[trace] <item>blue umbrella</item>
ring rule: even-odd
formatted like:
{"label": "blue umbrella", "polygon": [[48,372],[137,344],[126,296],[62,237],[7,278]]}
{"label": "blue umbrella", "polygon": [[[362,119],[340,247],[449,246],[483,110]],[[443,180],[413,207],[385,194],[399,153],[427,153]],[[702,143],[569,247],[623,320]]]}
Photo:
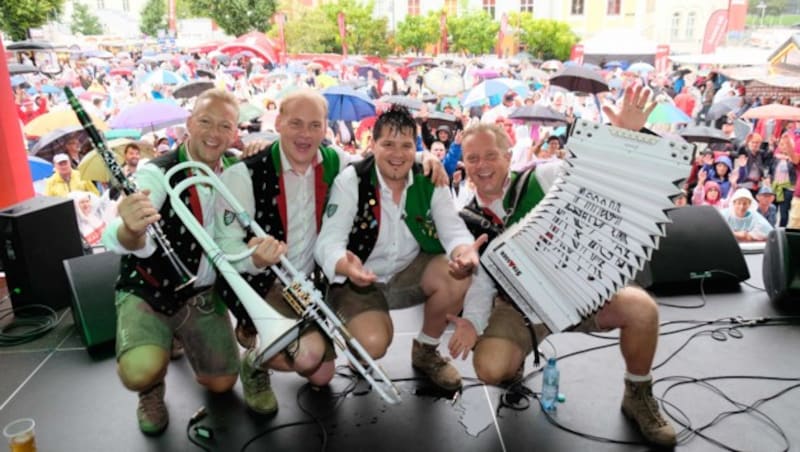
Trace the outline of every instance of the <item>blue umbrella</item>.
{"label": "blue umbrella", "polygon": [[376,108],[373,102],[365,95],[347,86],[332,86],[321,92],[328,102],[329,109],[328,116],[328,120],[334,120],[357,121],[366,117],[374,116],[376,113]]}
{"label": "blue umbrella", "polygon": [[653,124],[666,124],[691,123],[692,119],[681,110],[673,104],[669,102],[659,102],[648,117],[647,122]]}
{"label": "blue umbrella", "polygon": [[482,82],[471,89],[464,98],[461,104],[466,107],[483,104],[484,99],[503,96],[507,91],[513,91],[520,95],[525,96],[530,92],[530,88],[522,81],[508,78],[496,78]]}
{"label": "blue umbrella", "polygon": [[613,60],[604,64],[603,67],[605,69],[611,69],[620,68],[624,69],[627,68],[628,64],[626,61]]}
{"label": "blue umbrella", "polygon": [[104,132],[104,135],[107,140],[110,140],[118,138],[125,138],[138,139],[142,136],[141,130],[137,129],[112,129]]}
{"label": "blue umbrella", "polygon": [[168,85],[177,85],[182,83],[186,81],[180,76],[175,72],[163,70],[159,69],[159,70],[154,71],[147,75],[143,83],[149,85],[155,84]]}
{"label": "blue umbrella", "polygon": [[51,94],[61,94],[63,90],[53,85],[42,85],[38,90],[34,87],[29,88],[27,92],[30,95],[34,95],[38,93]]}
{"label": "blue umbrella", "polygon": [[49,177],[53,174],[53,168],[54,168],[52,163],[42,158],[30,155],[28,155],[28,161],[31,174],[33,181],[37,181]]}

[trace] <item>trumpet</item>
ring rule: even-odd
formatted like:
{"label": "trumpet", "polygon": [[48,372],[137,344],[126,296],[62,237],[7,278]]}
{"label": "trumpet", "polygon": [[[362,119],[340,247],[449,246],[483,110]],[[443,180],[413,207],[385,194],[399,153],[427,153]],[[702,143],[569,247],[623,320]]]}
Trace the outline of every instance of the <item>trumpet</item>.
{"label": "trumpet", "polygon": [[[196,239],[220,274],[229,284],[252,319],[259,336],[255,359],[257,366],[270,359],[299,337],[299,327],[302,322],[284,317],[263,301],[262,295],[257,293],[239,274],[231,263],[249,257],[252,253],[252,249],[238,255],[226,255],[203,228],[180,198],[180,194],[191,186],[200,184],[212,187],[226,202],[243,228],[250,230],[257,237],[268,236],[241,206],[239,202],[210,168],[197,162],[188,161],[176,165],[167,171],[164,178],[165,189],[174,210],[187,229]],[[289,260],[282,256],[280,263],[270,267],[283,285],[283,298],[301,318],[315,321],[332,342],[338,351],[345,355],[349,362],[387,403],[394,404],[401,402],[400,392],[382,368],[371,357],[357,340],[350,333],[339,316],[330,308],[312,282],[294,267]],[[189,169],[193,173],[173,187],[170,181],[175,174]]]}
{"label": "trumpet", "polygon": [[[104,140],[99,133],[77,98],[69,87],[64,87],[64,93],[73,111],[76,115],[81,125],[88,135],[98,154],[102,157],[107,168],[126,196],[136,192],[137,188],[133,181],[126,176],[116,160],[112,152],[108,149]],[[196,278],[180,259],[175,252],[165,234],[157,222],[147,226],[147,235],[153,239],[170,263],[179,282],[175,287],[175,292],[179,292],[185,289],[191,289]]]}

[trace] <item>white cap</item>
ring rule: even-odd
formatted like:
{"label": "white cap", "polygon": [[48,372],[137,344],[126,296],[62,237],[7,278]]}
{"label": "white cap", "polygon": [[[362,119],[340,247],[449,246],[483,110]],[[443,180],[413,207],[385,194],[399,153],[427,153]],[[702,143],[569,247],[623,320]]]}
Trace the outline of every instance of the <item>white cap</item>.
{"label": "white cap", "polygon": [[753,204],[754,199],[749,189],[745,188],[739,188],[733,193],[731,200],[731,204],[738,199],[748,199]]}
{"label": "white cap", "polygon": [[70,160],[68,155],[64,153],[57,153],[53,158],[53,164],[57,164],[61,162],[68,161]]}

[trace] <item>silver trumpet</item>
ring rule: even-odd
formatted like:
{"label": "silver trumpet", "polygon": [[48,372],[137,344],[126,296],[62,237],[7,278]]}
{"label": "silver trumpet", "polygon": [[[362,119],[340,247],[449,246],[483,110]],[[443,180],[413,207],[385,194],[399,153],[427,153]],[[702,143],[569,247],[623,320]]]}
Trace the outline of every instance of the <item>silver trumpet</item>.
{"label": "silver trumpet", "polygon": [[[198,222],[192,213],[179,197],[182,192],[194,185],[206,185],[212,187],[225,201],[235,214],[239,223],[258,237],[266,237],[266,233],[247,213],[221,180],[204,164],[189,161],[177,164],[166,172],[164,182],[172,207],[187,229],[193,235],[217,269],[219,273],[230,285],[254,322],[259,338],[255,364],[260,364],[270,359],[299,337],[300,321],[284,317],[268,305],[263,299],[239,274],[231,263],[249,257],[253,250],[237,255],[226,255]],[[349,362],[372,386],[387,403],[396,404],[402,400],[398,389],[384,371],[349,332],[336,312],[331,309],[311,281],[293,267],[290,261],[282,256],[279,264],[270,267],[284,286],[283,297],[301,318],[314,320],[331,340],[338,351],[345,355]],[[175,174],[189,169],[193,174],[173,187],[170,181]]]}

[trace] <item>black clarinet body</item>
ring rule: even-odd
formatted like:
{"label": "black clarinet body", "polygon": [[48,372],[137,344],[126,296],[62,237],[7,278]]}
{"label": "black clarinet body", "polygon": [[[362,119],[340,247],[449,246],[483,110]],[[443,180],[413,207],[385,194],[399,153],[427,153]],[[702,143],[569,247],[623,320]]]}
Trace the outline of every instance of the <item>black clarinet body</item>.
{"label": "black clarinet body", "polygon": [[[138,191],[134,182],[126,176],[122,168],[118,163],[113,153],[107,146],[105,141],[76,97],[69,87],[64,87],[64,92],[69,103],[83,128],[87,133],[94,147],[103,160],[112,177],[126,195],[132,194]],[[175,292],[178,293],[185,290],[190,290],[197,277],[191,273],[175,252],[165,234],[158,223],[153,223],[147,227],[147,235],[154,240],[163,254],[169,261],[180,283],[176,285]]]}

